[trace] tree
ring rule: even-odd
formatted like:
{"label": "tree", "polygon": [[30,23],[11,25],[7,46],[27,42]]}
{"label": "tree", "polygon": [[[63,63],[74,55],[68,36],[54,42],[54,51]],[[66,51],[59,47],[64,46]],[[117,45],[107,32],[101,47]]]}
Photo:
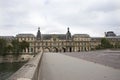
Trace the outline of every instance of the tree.
{"label": "tree", "polygon": [[11,44],[12,42],[12,50],[13,54],[18,55],[20,55],[18,54],[22,51],[20,47],[20,42],[17,40],[12,40]]}
{"label": "tree", "polygon": [[0,55],[4,55],[6,50],[7,41],[3,39],[0,39]]}
{"label": "tree", "polygon": [[14,40],[12,41],[13,49],[14,50],[12,50],[15,55],[20,55],[18,54],[23,53],[21,52],[27,48],[29,48],[29,43],[25,41],[19,42],[18,40]]}
{"label": "tree", "polygon": [[27,48],[29,48],[29,43],[25,41],[21,41],[23,42],[20,42],[20,48],[23,50]]}
{"label": "tree", "polygon": [[12,54],[17,56],[21,54],[19,53],[23,53],[21,52],[27,48],[29,48],[29,43],[25,41],[20,42],[17,40],[12,40],[12,42],[10,43],[3,39],[0,39],[0,55],[6,55],[11,52],[12,53],[14,53]]}
{"label": "tree", "polygon": [[8,53],[12,52],[13,47],[11,46],[13,45],[7,45],[5,49],[5,52]]}
{"label": "tree", "polygon": [[97,46],[96,45],[96,49],[104,49],[113,48],[113,45],[109,42],[110,41],[105,38],[102,38],[101,40],[101,44]]}
{"label": "tree", "polygon": [[113,45],[109,42],[110,41],[105,38],[104,38],[102,39],[101,40],[101,48],[105,48],[103,49],[109,48],[113,48]]}

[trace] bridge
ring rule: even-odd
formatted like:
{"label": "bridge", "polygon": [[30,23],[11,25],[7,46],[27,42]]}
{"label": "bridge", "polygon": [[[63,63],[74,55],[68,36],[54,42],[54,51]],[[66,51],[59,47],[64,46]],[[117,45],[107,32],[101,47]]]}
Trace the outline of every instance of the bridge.
{"label": "bridge", "polygon": [[[8,79],[6,80],[120,80],[120,52],[114,51],[116,52],[108,51],[103,52],[105,51],[100,52],[98,51],[97,53],[95,52],[71,53],[38,53],[38,55],[32,59],[21,68]],[[108,61],[106,63],[104,59],[108,58],[109,57]],[[92,57],[90,56],[91,54],[92,56]],[[108,55],[110,56],[105,56]],[[99,54],[100,53],[102,54]],[[78,57],[79,56],[81,57]],[[109,64],[110,63],[112,64]]]}

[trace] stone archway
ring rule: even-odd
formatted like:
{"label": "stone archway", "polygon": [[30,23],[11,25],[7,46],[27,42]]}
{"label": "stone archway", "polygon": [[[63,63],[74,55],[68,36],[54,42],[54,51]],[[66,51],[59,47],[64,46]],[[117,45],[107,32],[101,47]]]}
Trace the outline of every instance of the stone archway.
{"label": "stone archway", "polygon": [[50,50],[53,52],[58,52],[58,48],[54,47]]}
{"label": "stone archway", "polygon": [[66,49],[63,47],[61,47],[60,50],[60,52],[66,52]]}
{"label": "stone archway", "polygon": [[62,47],[61,52],[66,52],[66,48]]}
{"label": "stone archway", "polygon": [[67,52],[72,52],[72,47],[67,47]]}
{"label": "stone archway", "polygon": [[69,47],[69,52],[72,52],[72,47]]}
{"label": "stone archway", "polygon": [[43,52],[42,47],[37,47],[36,51],[38,52],[42,52],[42,50]]}
{"label": "stone archway", "polygon": [[50,50],[47,46],[45,49],[44,47],[44,52],[50,52]]}

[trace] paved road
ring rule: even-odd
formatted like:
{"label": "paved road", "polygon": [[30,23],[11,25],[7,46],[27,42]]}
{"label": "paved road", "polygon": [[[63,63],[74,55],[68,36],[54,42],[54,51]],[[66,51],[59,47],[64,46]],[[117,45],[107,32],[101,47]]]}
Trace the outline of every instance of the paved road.
{"label": "paved road", "polygon": [[91,61],[97,63],[107,66],[115,68],[120,69],[120,51],[115,51],[107,50],[103,50],[101,51],[97,51],[85,52],[81,52],[77,53],[79,52],[71,53],[63,53],[63,54],[78,58],[85,60]]}
{"label": "paved road", "polygon": [[[43,56],[40,68],[40,80],[120,80],[120,69],[116,69],[109,67],[98,64],[88,61],[80,59],[74,57],[68,56],[62,54],[56,53],[44,53]],[[77,52],[76,54],[78,54]]]}

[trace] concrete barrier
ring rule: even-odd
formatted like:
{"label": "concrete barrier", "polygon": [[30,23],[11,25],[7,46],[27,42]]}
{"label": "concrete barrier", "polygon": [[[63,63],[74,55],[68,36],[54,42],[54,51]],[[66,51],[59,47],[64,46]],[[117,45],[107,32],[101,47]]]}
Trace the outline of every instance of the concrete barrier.
{"label": "concrete barrier", "polygon": [[21,68],[10,77],[6,80],[38,80],[39,78],[39,70],[40,66],[43,53],[44,52],[40,53],[37,55],[35,55],[37,56],[32,59]]}

